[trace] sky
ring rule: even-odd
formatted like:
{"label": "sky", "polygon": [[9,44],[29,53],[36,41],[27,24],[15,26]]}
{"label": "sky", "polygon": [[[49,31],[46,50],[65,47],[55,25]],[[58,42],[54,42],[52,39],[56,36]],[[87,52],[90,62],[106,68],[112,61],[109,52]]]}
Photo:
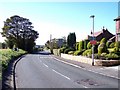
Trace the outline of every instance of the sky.
{"label": "sky", "polygon": [[[103,26],[108,29],[111,33],[115,34],[115,21],[112,20],[118,17],[118,2],[66,2],[39,2],[35,1],[31,2],[8,2],[2,1],[4,2],[0,2],[0,32],[2,32],[2,28],[6,19],[9,18],[14,15],[18,15],[20,16],[28,19],[33,23],[34,29],[35,30],[39,32],[39,37],[36,41],[36,44],[40,45],[44,45],[46,41],[50,39],[50,33],[52,36],[52,38],[60,38],[64,36],[68,37],[67,36],[70,32],[74,32],[76,33],[77,41],[79,41],[87,37],[87,35],[90,35],[92,28],[92,18],[90,18],[91,15],[95,15],[95,32],[100,31]],[[0,42],[3,42],[4,40],[4,39],[0,34]]]}

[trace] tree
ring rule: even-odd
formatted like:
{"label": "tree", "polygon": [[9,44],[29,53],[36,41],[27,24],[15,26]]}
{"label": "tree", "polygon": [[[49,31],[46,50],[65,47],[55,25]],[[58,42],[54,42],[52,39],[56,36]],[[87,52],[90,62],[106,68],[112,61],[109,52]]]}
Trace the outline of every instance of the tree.
{"label": "tree", "polygon": [[75,31],[74,33],[70,33],[67,38],[67,45],[72,48],[75,48],[76,40],[76,36]]}
{"label": "tree", "polygon": [[1,33],[3,37],[6,37],[8,42],[13,42],[13,44],[17,46],[17,47],[27,51],[31,52],[35,44],[35,40],[37,39],[39,34],[38,33],[37,31],[33,30],[34,26],[33,28],[32,24],[29,19],[21,17],[17,15],[15,15],[11,17],[6,19],[6,21],[4,21],[4,27],[2,28],[3,32]]}

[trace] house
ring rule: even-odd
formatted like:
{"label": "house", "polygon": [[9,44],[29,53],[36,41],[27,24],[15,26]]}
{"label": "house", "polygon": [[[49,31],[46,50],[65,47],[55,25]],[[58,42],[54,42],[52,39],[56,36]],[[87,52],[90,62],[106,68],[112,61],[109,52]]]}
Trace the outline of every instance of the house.
{"label": "house", "polygon": [[[107,30],[109,29],[105,29],[103,26],[103,29],[100,31],[94,33],[94,37],[96,39],[94,40],[101,41],[102,38],[106,38],[106,40],[112,39],[110,40],[115,41],[115,38],[112,38],[116,35],[114,35]],[[90,40],[92,40],[92,35],[88,35],[87,39]]]}
{"label": "house", "polygon": [[120,41],[120,16],[117,18],[113,20],[116,21],[116,41]]}
{"label": "house", "polygon": [[62,37],[64,38],[59,38],[57,39],[55,38],[50,41],[52,44],[53,47],[54,45],[58,47],[59,48],[63,46],[66,42],[66,38]]}

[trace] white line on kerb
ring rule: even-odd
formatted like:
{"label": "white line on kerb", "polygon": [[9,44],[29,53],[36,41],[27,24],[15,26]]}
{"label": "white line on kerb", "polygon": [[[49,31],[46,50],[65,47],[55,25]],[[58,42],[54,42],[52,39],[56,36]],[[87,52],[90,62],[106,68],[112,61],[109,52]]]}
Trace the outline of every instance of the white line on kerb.
{"label": "white line on kerb", "polygon": [[43,66],[49,67],[47,65],[43,63],[45,65]]}
{"label": "white line on kerb", "polygon": [[80,66],[73,64],[60,60],[56,58],[53,58],[56,60],[62,62],[66,64],[71,65],[78,68],[89,71],[95,73],[106,76],[118,79],[120,79],[119,77],[112,76],[98,72],[90,70],[84,69],[86,68],[81,68]]}
{"label": "white line on kerb", "polygon": [[69,80],[70,80],[70,78],[60,73],[53,69],[51,70],[58,74],[64,77]]}

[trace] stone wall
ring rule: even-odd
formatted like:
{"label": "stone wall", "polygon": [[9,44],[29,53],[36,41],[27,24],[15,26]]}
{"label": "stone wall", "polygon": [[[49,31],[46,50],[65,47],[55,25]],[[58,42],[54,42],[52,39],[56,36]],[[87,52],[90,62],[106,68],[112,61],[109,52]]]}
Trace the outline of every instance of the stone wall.
{"label": "stone wall", "polygon": [[[75,56],[61,53],[61,57],[67,59],[77,61],[83,63],[89,64],[92,65],[92,60],[93,59],[82,56]],[[94,59],[94,65],[103,66],[109,66],[116,65],[120,65],[120,60],[100,60],[96,59],[98,60]]]}

